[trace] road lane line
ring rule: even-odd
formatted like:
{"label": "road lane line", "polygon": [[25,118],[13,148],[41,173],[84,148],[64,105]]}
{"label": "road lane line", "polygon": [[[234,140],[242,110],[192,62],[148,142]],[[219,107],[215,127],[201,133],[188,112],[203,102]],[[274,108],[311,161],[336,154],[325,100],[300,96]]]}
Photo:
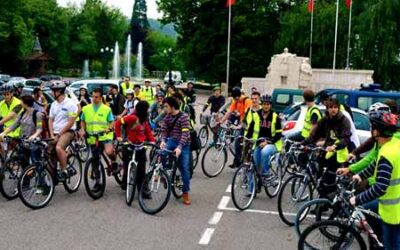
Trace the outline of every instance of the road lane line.
{"label": "road lane line", "polygon": [[219,206],[218,204],[218,209],[222,210],[222,209],[226,208],[230,200],[230,197],[228,196],[223,196],[220,201]]}
{"label": "road lane line", "polygon": [[227,193],[231,193],[231,184],[229,184],[225,192]]}
{"label": "road lane line", "polygon": [[214,228],[207,228],[204,232],[201,238],[198,243],[200,245],[208,245],[215,230]]}
{"label": "road lane line", "polygon": [[215,225],[218,224],[218,223],[222,217],[223,213],[224,212],[221,212],[217,211],[217,213],[216,211],[210,219],[208,223],[211,225]]}
{"label": "road lane line", "polygon": [[[240,212],[255,213],[268,214],[275,215],[279,215],[279,212],[277,211],[259,210],[253,209],[249,209],[241,211],[235,208],[225,207],[221,208],[218,209],[222,210],[227,211],[236,211]],[[294,213],[288,213],[284,212],[284,215],[291,216],[295,216],[298,214]]]}

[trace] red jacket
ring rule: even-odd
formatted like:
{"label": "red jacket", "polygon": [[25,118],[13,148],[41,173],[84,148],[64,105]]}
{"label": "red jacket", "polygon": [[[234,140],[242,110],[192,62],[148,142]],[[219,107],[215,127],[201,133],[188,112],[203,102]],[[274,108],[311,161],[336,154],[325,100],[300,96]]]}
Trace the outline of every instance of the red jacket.
{"label": "red jacket", "polygon": [[132,143],[136,144],[141,143],[147,141],[151,142],[155,142],[155,139],[152,133],[149,122],[146,121],[143,125],[139,122],[139,118],[134,114],[132,114],[117,120],[115,125],[115,129],[116,137],[121,137],[121,125],[124,125],[125,129],[126,129],[127,133],[128,140]]}

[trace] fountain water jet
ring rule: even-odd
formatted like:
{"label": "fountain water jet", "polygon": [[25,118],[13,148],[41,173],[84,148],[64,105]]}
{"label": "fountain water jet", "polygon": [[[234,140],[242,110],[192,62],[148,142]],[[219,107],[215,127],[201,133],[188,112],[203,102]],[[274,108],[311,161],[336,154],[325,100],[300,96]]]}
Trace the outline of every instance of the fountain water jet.
{"label": "fountain water jet", "polygon": [[142,44],[141,41],[138,45],[138,49],[136,65],[136,72],[135,76],[139,81],[142,80],[143,74],[143,57]]}
{"label": "fountain water jet", "polygon": [[118,42],[115,43],[114,54],[113,61],[112,76],[114,79],[118,79],[119,78],[120,68],[120,58]]}
{"label": "fountain water jet", "polygon": [[126,46],[125,51],[125,66],[124,73],[125,75],[130,77],[131,75],[131,35],[129,34],[127,38]]}

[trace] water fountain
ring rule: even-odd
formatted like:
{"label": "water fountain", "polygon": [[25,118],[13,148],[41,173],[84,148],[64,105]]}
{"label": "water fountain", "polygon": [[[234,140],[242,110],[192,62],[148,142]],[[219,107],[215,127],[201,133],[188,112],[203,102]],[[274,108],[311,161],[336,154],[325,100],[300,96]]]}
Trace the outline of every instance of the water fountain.
{"label": "water fountain", "polygon": [[82,73],[82,77],[84,78],[88,78],[90,77],[89,66],[89,60],[87,59],[83,61],[85,62],[84,63]]}
{"label": "water fountain", "polygon": [[138,81],[142,80],[143,72],[143,54],[142,49],[142,45],[141,41],[138,45],[138,49],[136,65],[136,72],[135,76]]}
{"label": "water fountain", "polygon": [[112,76],[114,79],[118,79],[119,78],[120,62],[120,58],[118,42],[116,42],[115,45],[114,52],[113,63],[112,72]]}
{"label": "water fountain", "polygon": [[124,73],[125,75],[130,77],[131,75],[131,35],[129,34],[127,38],[126,46],[125,51],[125,66]]}

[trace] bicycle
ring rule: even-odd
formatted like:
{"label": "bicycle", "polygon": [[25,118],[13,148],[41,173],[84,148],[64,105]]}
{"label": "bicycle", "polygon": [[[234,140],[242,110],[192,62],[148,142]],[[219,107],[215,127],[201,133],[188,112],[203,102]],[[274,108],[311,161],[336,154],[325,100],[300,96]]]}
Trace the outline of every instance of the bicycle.
{"label": "bicycle", "polygon": [[[282,178],[281,174],[282,172],[277,164],[272,164],[273,159],[271,159],[269,164],[270,168],[269,170],[270,178],[267,180],[260,174],[255,165],[253,160],[254,144],[265,140],[265,138],[261,138],[257,140],[251,139],[242,136],[237,138],[239,140],[243,139],[243,148],[242,164],[236,171],[232,181],[231,190],[232,200],[236,208],[240,210],[248,209],[252,203],[256,195],[256,190],[263,186],[267,195],[271,198],[275,197],[279,192],[282,182]],[[270,140],[269,143],[273,143]]]}
{"label": "bicycle", "polygon": [[139,205],[144,212],[148,214],[156,214],[164,209],[168,202],[172,191],[173,195],[178,199],[182,197],[183,193],[182,189],[183,187],[182,177],[178,165],[179,163],[174,151],[163,149],[156,149],[156,158],[154,162],[152,162],[151,169],[145,176],[145,177],[139,192]]}
{"label": "bicycle", "polygon": [[82,163],[87,161],[89,159],[90,155],[90,150],[89,145],[88,145],[86,140],[81,138],[79,138],[79,136],[77,132],[75,132],[75,137],[67,147],[66,150],[67,154],[72,153],[76,153],[79,157],[78,156],[79,159]]}
{"label": "bicycle", "polygon": [[[226,164],[228,156],[227,147],[232,154],[235,155],[234,142],[236,137],[240,136],[240,130],[233,126],[230,121],[226,121],[225,123],[220,126],[218,133],[218,140],[213,144],[209,145],[205,151],[203,155],[202,162],[202,169],[204,174],[208,177],[212,178],[218,176],[223,170]],[[206,163],[206,159],[212,162],[207,161]]]}
{"label": "bicycle", "polygon": [[106,170],[108,176],[113,175],[116,181],[120,186],[122,183],[123,170],[122,153],[122,149],[121,151],[122,144],[118,143],[115,145],[116,151],[116,165],[114,169],[110,158],[104,153],[102,141],[99,141],[99,137],[105,134],[105,132],[99,132],[97,133],[91,133],[86,135],[95,137],[95,143],[91,145],[92,157],[89,161],[86,162],[84,169],[84,182],[85,188],[88,194],[91,198],[95,200],[101,198],[104,194],[106,183]]}
{"label": "bicycle", "polygon": [[[198,138],[200,139],[201,143],[201,148],[204,148],[207,144],[209,136],[209,131],[213,131],[210,124],[210,121],[213,120],[215,121],[217,116],[217,113],[213,113],[210,115],[205,115],[201,114],[200,117],[200,124],[204,125],[200,128],[200,129],[198,133]],[[213,134],[215,133],[213,132],[212,132]]]}
{"label": "bicycle", "polygon": [[[55,163],[55,160],[51,159],[48,149],[48,143],[52,141],[52,139],[40,139],[29,142],[24,142],[31,146],[35,147],[40,153],[39,159],[24,169],[18,182],[18,190],[19,196],[24,205],[32,209],[39,209],[48,205],[52,198],[55,190],[55,186],[61,182],[68,193],[73,193],[78,190],[82,179],[82,168],[80,160],[68,160],[67,177],[60,171]],[[78,157],[77,155],[73,154],[67,157]]]}

